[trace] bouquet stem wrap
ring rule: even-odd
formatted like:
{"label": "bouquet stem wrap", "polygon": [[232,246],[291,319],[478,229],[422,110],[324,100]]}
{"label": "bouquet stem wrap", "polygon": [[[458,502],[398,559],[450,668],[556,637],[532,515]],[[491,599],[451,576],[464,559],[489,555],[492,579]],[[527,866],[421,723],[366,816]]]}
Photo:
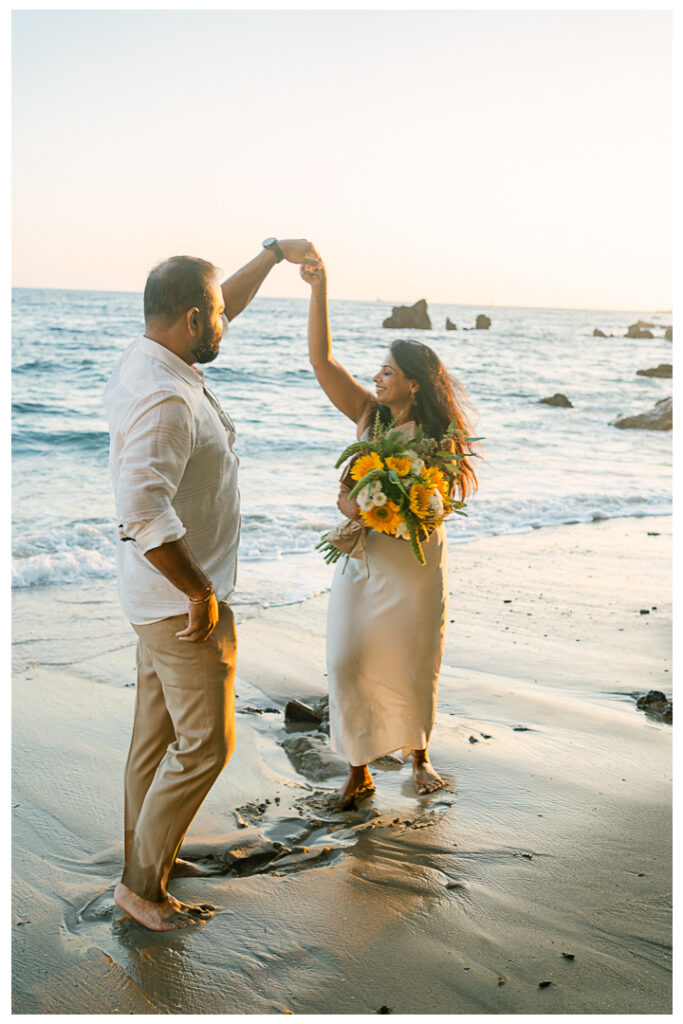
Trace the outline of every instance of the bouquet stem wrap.
{"label": "bouquet stem wrap", "polygon": [[364,560],[366,553],[366,537],[369,528],[357,520],[343,519],[325,536],[325,540],[343,553],[353,558]]}

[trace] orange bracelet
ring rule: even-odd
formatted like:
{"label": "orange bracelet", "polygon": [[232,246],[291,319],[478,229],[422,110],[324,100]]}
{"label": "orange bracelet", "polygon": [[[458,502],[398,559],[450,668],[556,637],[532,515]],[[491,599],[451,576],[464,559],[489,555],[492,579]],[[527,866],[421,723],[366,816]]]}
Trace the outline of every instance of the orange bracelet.
{"label": "orange bracelet", "polygon": [[210,596],[213,592],[213,583],[210,581],[207,587],[202,591],[198,594],[193,596],[188,596],[188,600],[193,603],[203,603],[208,600]]}

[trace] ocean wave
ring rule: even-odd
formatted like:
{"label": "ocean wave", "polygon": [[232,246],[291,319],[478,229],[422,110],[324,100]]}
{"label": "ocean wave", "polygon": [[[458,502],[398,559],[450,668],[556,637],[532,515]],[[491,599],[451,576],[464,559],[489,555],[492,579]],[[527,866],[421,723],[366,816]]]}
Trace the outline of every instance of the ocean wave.
{"label": "ocean wave", "polygon": [[[524,533],[534,529],[626,517],[671,515],[671,500],[665,496],[645,496],[631,495],[624,499],[594,496],[580,498],[574,501],[528,501],[522,506],[517,503],[478,502],[476,508],[470,507],[468,518],[459,518],[447,521],[447,536],[451,543],[465,543],[489,536]],[[112,522],[71,523],[67,529],[52,529],[16,544],[12,566],[12,586],[16,588],[55,584],[69,584],[104,578],[114,578],[116,571],[116,533]],[[265,575],[271,579],[268,589],[275,593],[279,586],[288,591],[292,586],[291,573],[300,570],[304,576],[299,585],[305,589],[308,585],[305,577],[317,578],[317,562],[314,550],[320,535],[333,526],[339,517],[331,509],[329,516],[302,516],[295,520],[250,517],[244,516],[239,556],[240,563],[254,564],[263,563]]]}
{"label": "ocean wave", "polygon": [[64,527],[54,527],[34,536],[28,536],[17,541],[12,562],[12,588],[43,585],[76,583],[99,578],[114,577],[116,572],[116,535],[113,524],[109,522],[96,521],[70,524]]}
{"label": "ocean wave", "polygon": [[105,431],[43,431],[22,430],[13,432],[12,439],[12,447],[14,456],[52,448],[65,448],[74,449],[85,454],[96,452],[107,452],[109,447],[109,434]]}

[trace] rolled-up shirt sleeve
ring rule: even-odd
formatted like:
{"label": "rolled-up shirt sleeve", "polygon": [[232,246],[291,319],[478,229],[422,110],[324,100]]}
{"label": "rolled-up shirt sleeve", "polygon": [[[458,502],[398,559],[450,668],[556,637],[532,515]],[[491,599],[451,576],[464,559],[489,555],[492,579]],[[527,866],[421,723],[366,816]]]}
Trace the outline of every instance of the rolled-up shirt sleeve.
{"label": "rolled-up shirt sleeve", "polygon": [[190,408],[184,400],[176,395],[160,394],[147,399],[143,406],[133,410],[127,424],[120,456],[120,467],[117,494],[117,510],[124,535],[133,539],[142,554],[165,543],[180,539],[187,532],[172,503],[185,471],[194,443],[194,424]]}

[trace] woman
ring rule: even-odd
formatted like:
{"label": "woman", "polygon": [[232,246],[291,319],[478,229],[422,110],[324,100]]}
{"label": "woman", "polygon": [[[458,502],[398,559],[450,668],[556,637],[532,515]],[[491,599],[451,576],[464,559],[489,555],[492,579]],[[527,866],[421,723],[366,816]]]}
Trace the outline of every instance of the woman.
{"label": "woman", "polygon": [[[367,534],[366,559],[339,560],[329,600],[327,646],[331,746],[349,760],[349,776],[338,801],[342,810],[375,790],[368,762],[400,749],[405,758],[410,753],[416,790],[420,795],[439,789],[444,783],[429,761],[427,748],[436,713],[436,697],[448,605],[446,532],[441,525],[422,546],[427,564],[420,566],[406,541],[372,531]],[[309,357],[319,383],[332,403],[357,426],[357,437],[367,436],[378,409],[385,424],[395,420],[396,427],[412,437],[420,424],[426,435],[441,439],[453,418],[467,437],[471,432],[453,383],[433,350],[414,340],[394,340],[374,380],[376,394],[361,385],[332,355],[327,306],[325,267],[315,267],[301,266],[301,277],[312,286],[309,317]],[[460,499],[476,487],[476,475],[465,459],[459,482]],[[358,518],[358,504],[348,499],[348,489],[342,487],[336,504],[347,518]],[[466,450],[456,441],[456,451]]]}

